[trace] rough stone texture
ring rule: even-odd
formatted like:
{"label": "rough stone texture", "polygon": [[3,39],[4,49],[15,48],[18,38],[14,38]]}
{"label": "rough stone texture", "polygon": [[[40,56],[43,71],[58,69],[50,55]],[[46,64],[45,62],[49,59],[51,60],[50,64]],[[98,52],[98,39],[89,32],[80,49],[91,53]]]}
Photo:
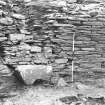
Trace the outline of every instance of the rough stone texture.
{"label": "rough stone texture", "polygon": [[[87,0],[83,4],[77,3],[72,3],[77,1],[75,0],[70,0],[70,2],[60,1],[50,1],[46,4],[48,5],[41,3],[37,3],[33,1],[29,0],[25,0],[25,4],[22,0],[19,1],[14,3],[17,5],[7,5],[9,4],[3,1],[0,1],[0,4],[2,11],[0,11],[0,42],[2,42],[5,50],[3,54],[4,54],[4,59],[7,64],[16,65],[45,65],[51,64],[53,69],[54,75],[54,77],[56,77],[55,72],[59,74],[67,74],[71,75],[71,63],[73,59],[74,61],[74,70],[83,72],[104,71],[105,67],[105,12],[105,6],[104,8],[105,3],[101,1],[99,2],[91,2],[91,3]],[[73,54],[73,47],[72,49],[73,43],[73,36],[74,34],[75,44],[75,50]]]}
{"label": "rough stone texture", "polygon": [[31,85],[32,84],[38,79],[46,79],[47,77],[47,80],[52,71],[52,66],[46,65],[47,66],[43,65],[18,65],[16,69],[18,71],[19,71],[24,81],[27,85]]}
{"label": "rough stone texture", "polygon": [[5,17],[7,18],[0,18],[0,24],[8,25],[12,25],[13,23],[13,19],[9,17]]}
{"label": "rough stone texture", "polygon": [[59,64],[65,63],[63,64],[67,63],[68,59],[57,59],[56,58],[55,63],[59,63],[57,64],[61,63]]}
{"label": "rough stone texture", "polygon": [[25,18],[25,16],[20,14],[14,14],[16,13],[12,14],[12,17],[17,19],[21,19],[24,20]]}
{"label": "rough stone texture", "polygon": [[41,47],[36,46],[32,46],[31,48],[31,52],[41,52]]}
{"label": "rough stone texture", "polygon": [[17,41],[15,40],[19,41],[17,40],[23,40],[25,36],[24,34],[10,34],[10,40],[13,41]]}
{"label": "rough stone texture", "polygon": [[0,0],[0,5],[6,6],[4,5],[6,5],[6,1],[5,3],[4,1]]}

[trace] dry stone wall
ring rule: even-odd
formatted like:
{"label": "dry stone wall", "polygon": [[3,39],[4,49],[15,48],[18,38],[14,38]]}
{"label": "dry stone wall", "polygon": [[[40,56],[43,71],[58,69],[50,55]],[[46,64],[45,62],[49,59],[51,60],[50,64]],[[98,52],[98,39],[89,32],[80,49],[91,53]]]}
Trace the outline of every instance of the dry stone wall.
{"label": "dry stone wall", "polygon": [[[89,72],[96,71],[100,71],[104,72],[105,68],[105,13],[104,2],[98,1],[91,2],[87,0],[84,4],[79,4],[71,0],[70,2],[60,1],[59,2],[59,3],[51,1],[52,2],[47,3],[47,5],[41,5],[41,3],[38,4],[34,1],[26,3],[25,2],[21,0],[17,1],[16,0],[12,1],[13,0],[7,1],[6,0],[2,1],[0,0],[0,41],[3,48],[5,49],[3,53],[1,51],[4,60],[7,64],[16,65],[48,65],[50,64],[53,68],[54,74],[55,76],[62,75],[71,75],[71,63],[73,59],[74,61],[74,70],[76,71]],[[73,53],[72,49],[73,51],[72,45],[73,47],[73,37],[74,35],[75,43],[75,48]]]}

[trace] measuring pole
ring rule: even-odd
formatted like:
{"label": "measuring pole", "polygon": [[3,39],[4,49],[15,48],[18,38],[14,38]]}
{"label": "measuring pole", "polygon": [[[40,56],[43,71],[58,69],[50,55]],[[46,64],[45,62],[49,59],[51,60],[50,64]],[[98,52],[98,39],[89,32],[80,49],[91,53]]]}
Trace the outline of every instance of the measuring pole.
{"label": "measuring pole", "polygon": [[[74,53],[75,49],[74,50],[75,46],[75,32],[73,35],[73,42],[72,49],[73,53],[72,57],[74,57]],[[74,80],[74,60],[72,58],[72,83]]]}

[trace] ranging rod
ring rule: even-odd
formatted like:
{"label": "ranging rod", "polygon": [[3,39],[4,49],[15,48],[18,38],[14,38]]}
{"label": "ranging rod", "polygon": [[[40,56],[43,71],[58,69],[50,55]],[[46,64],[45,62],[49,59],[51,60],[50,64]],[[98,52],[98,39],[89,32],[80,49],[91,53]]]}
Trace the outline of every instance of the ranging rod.
{"label": "ranging rod", "polygon": [[[72,50],[73,52],[72,57],[74,57],[75,45],[75,32],[73,35],[73,39]],[[74,80],[74,59],[72,59],[72,83]]]}

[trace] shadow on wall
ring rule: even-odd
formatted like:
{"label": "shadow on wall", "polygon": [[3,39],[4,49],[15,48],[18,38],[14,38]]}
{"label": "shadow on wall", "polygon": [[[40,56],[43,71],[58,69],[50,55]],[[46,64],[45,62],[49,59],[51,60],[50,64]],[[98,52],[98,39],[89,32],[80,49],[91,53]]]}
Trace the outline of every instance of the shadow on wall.
{"label": "shadow on wall", "polygon": [[17,82],[17,83],[21,84],[25,84],[21,76],[20,77],[20,73],[17,71],[15,71],[16,68],[12,65],[8,64],[4,64],[5,61],[3,60],[5,57],[5,49],[3,45],[4,45],[1,41],[0,44],[0,58],[1,66],[3,64],[7,66],[10,71],[13,72],[13,76],[14,76]]}
{"label": "shadow on wall", "polygon": [[25,83],[20,74],[17,70],[14,69],[16,69],[13,65],[7,64],[6,65],[13,73],[13,75],[18,83],[24,85],[25,85]]}

